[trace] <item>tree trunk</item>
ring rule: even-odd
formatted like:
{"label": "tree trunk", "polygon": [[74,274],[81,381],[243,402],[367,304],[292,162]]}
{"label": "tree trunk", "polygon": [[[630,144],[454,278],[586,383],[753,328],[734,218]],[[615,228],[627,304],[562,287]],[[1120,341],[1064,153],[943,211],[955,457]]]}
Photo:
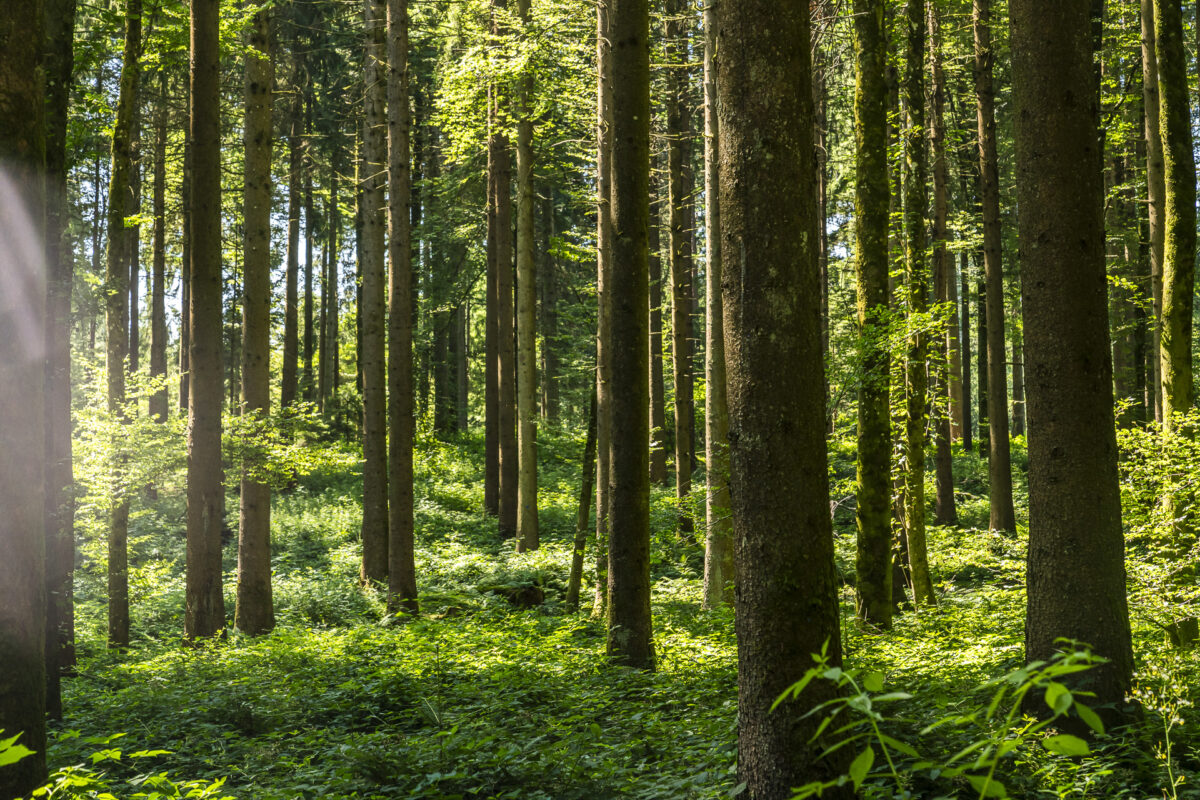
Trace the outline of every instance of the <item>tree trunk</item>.
{"label": "tree trunk", "polygon": [[[766,0],[742,0],[717,5],[720,160],[721,249],[737,267],[722,274],[730,424],[731,501],[738,582],[735,612],[738,652],[738,776],[752,800],[781,800],[792,796],[793,787],[841,774],[841,758],[821,759],[822,743],[811,741],[819,720],[805,712],[830,697],[828,682],[813,681],[800,697],[771,709],[782,692],[813,665],[812,655],[825,651],[832,667],[841,664],[840,634],[827,476],[816,199],[809,182],[813,169],[809,4],[780,4]],[[793,335],[768,337],[760,332],[785,330]],[[805,87],[800,91],[780,92],[780,86]],[[825,796],[850,797],[848,788]]]}
{"label": "tree trunk", "polygon": [[304,190],[305,244],[304,291],[303,372],[300,383],[300,389],[305,400],[312,403],[317,399],[314,375],[314,262],[315,210],[313,196],[312,173],[315,167],[312,158],[312,98],[306,94],[305,132],[304,143]]}
{"label": "tree trunk", "polygon": [[[0,538],[4,548],[0,563],[0,725],[6,738],[20,734],[19,743],[34,751],[30,756],[0,769],[0,798],[26,796],[46,779],[46,634],[44,469],[46,465],[45,351],[46,291],[41,276],[45,254],[38,245],[45,210],[43,175],[46,150],[42,80],[44,19],[42,0],[15,0],[6,5],[0,21],[0,108],[8,110],[0,127],[0,159],[4,172],[5,202],[0,209],[0,230],[16,232],[4,254],[4,277],[15,279],[0,297],[0,452],[4,452],[5,468],[0,474]],[[62,104],[51,108],[52,122]]]}
{"label": "tree trunk", "polygon": [[363,252],[362,351],[364,386],[363,391],[363,452],[364,458],[361,581],[365,584],[381,583],[388,578],[389,558],[389,538],[387,422],[385,359],[385,249],[384,173],[387,167],[387,119],[385,106],[387,85],[387,49],[385,29],[388,0],[365,0],[365,124],[363,142]]}
{"label": "tree trunk", "polygon": [[542,338],[542,352],[541,413],[543,418],[555,421],[559,419],[560,400],[559,379],[560,371],[558,309],[557,265],[552,249],[552,241],[555,235],[555,215],[554,192],[550,190],[542,205],[543,228],[542,267],[537,278],[541,288],[540,306]]}
{"label": "tree trunk", "polygon": [[[1048,659],[1060,646],[1060,636],[1088,643],[1108,661],[1087,673],[1087,689],[1096,693],[1094,706],[1123,706],[1131,678],[1132,658],[1126,594],[1104,270],[1103,186],[1096,133],[1099,107],[1094,81],[1089,0],[1046,3],[1035,0],[1013,0],[1011,7],[1020,250],[1025,348],[1032,380],[1028,387],[1030,512],[1026,636],[1026,659]],[[1113,721],[1119,712],[1100,711]]]}
{"label": "tree trunk", "polygon": [[717,117],[716,73],[714,59],[717,40],[715,4],[710,3],[704,9],[704,143],[706,264],[705,373],[706,527],[703,607],[714,608],[732,601],[734,578],[732,523],[730,516],[728,436],[729,422],[726,381],[723,309],[721,293],[722,265],[719,189],[719,123]]}
{"label": "tree trunk", "polygon": [[466,433],[468,429],[469,394],[468,335],[468,322],[470,318],[466,300],[456,308],[453,317],[453,327],[452,342],[456,365],[455,371],[457,388],[456,409],[456,430],[460,433]]}
{"label": "tree trunk", "polygon": [[[45,34],[46,262],[47,266],[45,335],[46,361],[44,389],[45,411],[45,462],[46,678],[46,706],[50,718],[62,719],[61,675],[75,663],[73,577],[75,557],[71,406],[71,301],[74,273],[74,254],[68,230],[69,214],[66,157],[69,94],[73,85],[73,43],[76,9],[76,0],[46,0],[44,12]],[[167,400],[165,387],[161,394],[164,413]],[[0,425],[12,424],[6,415]]]}
{"label": "tree trunk", "polygon": [[[531,105],[534,91],[532,71],[520,77],[517,137],[517,287],[517,398],[519,474],[517,492],[517,548],[519,552],[538,549],[539,544],[538,519],[536,310],[536,273],[534,256],[533,126]],[[517,0],[517,11],[523,27],[528,31],[530,0]]]}
{"label": "tree trunk", "polygon": [[936,379],[933,406],[934,412],[936,489],[935,522],[940,525],[954,525],[957,521],[954,494],[952,455],[952,440],[961,424],[961,380],[956,326],[951,290],[955,284],[954,263],[946,248],[948,215],[948,179],[946,157],[946,129],[944,116],[945,80],[942,63],[940,22],[935,4],[929,3],[927,9],[931,71],[932,123],[930,127],[930,139],[933,156],[934,214],[932,230],[933,269],[936,301],[944,308],[949,307],[949,323],[937,346],[938,353],[933,368]]}
{"label": "tree trunk", "polygon": [[610,337],[611,324],[610,305],[613,231],[611,210],[611,155],[613,128],[611,84],[612,79],[611,0],[600,0],[597,4],[597,143],[596,174],[597,192],[597,337],[596,372],[597,418],[595,590],[592,617],[605,620],[608,614],[609,516],[609,486],[611,428]]}
{"label": "tree trunk", "polygon": [[650,104],[649,17],[648,0],[609,0],[611,59],[611,281],[609,286],[610,406],[609,528],[608,621],[607,654],[614,663],[642,669],[654,669],[650,600],[649,521],[649,338],[647,309],[649,301],[648,241]]}
{"label": "tree trunk", "polygon": [[339,205],[337,201],[340,150],[335,150],[332,156],[328,176],[329,200],[326,209],[326,245],[324,251],[324,260],[322,288],[322,337],[324,344],[321,355],[321,408],[326,414],[330,414],[337,395],[340,377],[339,352],[340,278],[338,267],[339,261],[341,225]]}
{"label": "tree trunk", "polygon": [[1155,11],[1153,0],[1141,0],[1141,43],[1142,51],[1145,158],[1149,230],[1152,309],[1151,331],[1153,375],[1153,401],[1154,417],[1159,423],[1163,421],[1161,337],[1164,249],[1165,243],[1164,219],[1165,173],[1163,143],[1161,135],[1159,81],[1156,50]]}
{"label": "tree trunk", "polygon": [[[140,308],[139,295],[141,266],[140,259],[140,223],[135,222],[123,230],[129,241],[127,246],[128,268],[129,313],[128,318],[129,329],[128,344],[128,370],[131,375],[139,371],[140,347]],[[130,171],[129,178],[130,202],[129,213],[136,219],[140,218],[142,203],[141,119],[141,98],[139,92],[133,114],[130,136]],[[141,81],[139,64],[139,86]]]}
{"label": "tree trunk", "polygon": [[573,613],[578,611],[586,544],[589,527],[593,494],[593,480],[595,473],[597,404],[595,392],[593,389],[590,406],[587,437],[582,461],[581,484],[577,514],[575,535],[572,550],[572,559],[564,602],[568,610]]}
{"label": "tree trunk", "polygon": [[[907,117],[904,135],[904,214],[906,234],[906,265],[908,312],[913,319],[927,312],[928,278],[925,260],[926,248],[925,215],[927,202],[925,185],[926,180],[924,70],[925,0],[907,0],[905,15],[907,49],[903,93]],[[905,508],[907,547],[915,604],[936,605],[926,552],[925,511],[925,438],[927,391],[927,335],[919,330],[909,336],[906,371]]]}
{"label": "tree trunk", "polygon": [[890,627],[892,615],[891,522],[891,432],[889,404],[889,355],[886,338],[888,307],[888,217],[889,213],[887,95],[887,37],[883,25],[883,0],[856,0],[854,11],[856,68],[855,117],[856,156],[855,239],[858,325],[864,356],[858,400],[856,512],[857,540],[856,573],[856,609],[860,620],[885,629]]}
{"label": "tree trunk", "polygon": [[[190,310],[191,306],[192,230],[192,222],[190,213],[185,213],[182,220],[180,293],[181,297],[180,341],[178,359],[180,379],[179,388],[179,404],[181,415],[189,414],[191,372],[190,367],[191,333]],[[184,170],[180,188],[181,192],[180,202],[183,209],[190,209],[192,194],[192,171],[194,164],[194,151],[190,128],[185,133],[184,162]],[[186,81],[190,114],[190,95],[191,87],[190,78]]]}
{"label": "tree trunk", "polygon": [[387,34],[389,66],[387,81],[389,142],[388,242],[390,267],[388,336],[389,340],[388,380],[388,558],[388,608],[393,612],[401,610],[414,615],[418,610],[418,589],[416,584],[413,479],[414,412],[412,339],[413,335],[413,277],[410,204],[411,200],[409,86],[409,25],[408,0],[387,0]]}
{"label": "tree trunk", "polygon": [[[271,8],[259,2],[247,33],[244,88],[245,100],[244,165],[244,228],[245,234],[243,319],[242,414],[250,419],[265,417],[270,413],[271,241],[272,186],[271,174],[273,136],[272,115],[275,73]],[[264,466],[252,451],[242,459],[235,626],[244,633],[257,636],[269,632],[275,625],[271,582],[270,487],[257,472]]]}
{"label": "tree trunk", "polygon": [[1026,435],[1025,424],[1026,419],[1025,404],[1025,389],[1022,336],[1018,327],[1014,323],[1011,327],[1012,377],[1012,435],[1017,436]]}
{"label": "tree trunk", "polygon": [[1192,371],[1191,338],[1196,242],[1195,184],[1196,170],[1193,158],[1186,62],[1180,0],[1154,0],[1155,42],[1159,95],[1159,114],[1164,172],[1161,325],[1162,418],[1165,431],[1173,430],[1177,422],[1172,417],[1191,409],[1194,393]]}
{"label": "tree trunk", "polygon": [[495,103],[495,86],[489,88],[487,176],[487,260],[485,322],[485,455],[484,501],[485,514],[499,516],[499,372],[497,364],[498,350],[498,306],[497,283],[499,267],[498,262],[497,196],[496,183],[498,165],[496,161],[499,147]]}
{"label": "tree trunk", "polygon": [[192,174],[190,207],[192,244],[190,303],[190,381],[187,495],[187,560],[185,636],[190,639],[210,637],[224,629],[225,613],[222,585],[223,468],[221,459],[222,409],[222,310],[220,113],[218,32],[219,0],[191,0],[191,108]]}
{"label": "tree trunk", "polygon": [[[989,478],[990,528],[994,530],[1015,531],[1007,408],[1007,373],[1005,361],[1005,326],[997,151],[993,78],[994,55],[991,36],[991,0],[974,0],[973,19],[975,54],[975,71],[983,217],[986,320],[981,316],[980,325],[986,325],[987,365],[987,414],[981,408],[981,439],[983,419],[987,417],[989,433]],[[981,378],[981,392],[985,389]]]}
{"label": "tree trunk", "polygon": [[[129,354],[129,296],[130,255],[133,241],[125,229],[125,218],[137,213],[131,191],[132,139],[139,90],[142,5],[140,0],[127,0],[125,8],[125,36],[119,94],[113,133],[107,224],[106,281],[106,359],[108,412],[116,419],[126,422],[126,360]],[[108,543],[108,640],[110,646],[123,647],[129,644],[128,573],[127,554],[129,499],[122,488],[125,456],[121,442],[113,441],[112,453],[115,480],[110,501]]]}
{"label": "tree trunk", "polygon": [[155,124],[155,144],[153,170],[153,232],[151,294],[151,316],[150,376],[165,383],[151,395],[149,402],[149,415],[159,422],[166,422],[168,417],[168,396],[165,382],[167,377],[167,349],[168,337],[165,306],[166,260],[166,153],[168,133],[168,85],[167,72],[163,69],[159,74],[159,93]]}
{"label": "tree trunk", "polygon": [[[501,130],[494,129],[491,143],[495,182],[496,287],[497,411],[499,465],[498,524],[501,539],[517,536],[518,506],[519,459],[516,432],[516,405],[517,401],[514,316],[513,224],[511,190],[512,178],[512,157],[508,136]],[[501,120],[510,112],[507,93],[497,88],[494,109],[498,126],[502,126]],[[500,36],[505,30],[500,18],[493,17],[493,35]],[[507,0],[492,0],[493,8],[499,10],[507,8]]]}
{"label": "tree trunk", "polygon": [[660,232],[661,222],[661,205],[660,196],[656,190],[650,206],[649,251],[650,291],[649,297],[650,377],[650,421],[651,431],[650,454],[650,479],[652,483],[666,487],[668,480],[666,443],[668,436],[665,415],[665,389],[663,363],[662,265]]}
{"label": "tree trunk", "polygon": [[959,266],[960,286],[958,297],[960,308],[960,321],[959,325],[961,353],[962,395],[962,411],[963,415],[961,432],[964,451],[970,453],[973,449],[973,424],[971,404],[972,388],[972,378],[971,374],[972,358],[970,327],[970,317],[969,264],[967,251],[960,251],[960,262]]}
{"label": "tree trunk", "polygon": [[[290,408],[298,398],[299,365],[298,296],[301,199],[303,160],[301,95],[299,88],[299,75],[295,75],[292,89],[294,94],[290,112],[291,117],[288,139],[288,214],[282,375],[281,390],[281,408]],[[299,59],[295,58],[293,70],[299,72]]]}
{"label": "tree trunk", "polygon": [[666,21],[665,40],[669,72],[667,77],[668,227],[669,264],[672,287],[672,340],[675,434],[676,501],[679,506],[678,532],[689,540],[693,535],[693,523],[688,503],[694,454],[692,348],[692,251],[691,238],[693,223],[691,152],[691,111],[686,66],[688,59],[688,17],[684,0],[666,0]]}

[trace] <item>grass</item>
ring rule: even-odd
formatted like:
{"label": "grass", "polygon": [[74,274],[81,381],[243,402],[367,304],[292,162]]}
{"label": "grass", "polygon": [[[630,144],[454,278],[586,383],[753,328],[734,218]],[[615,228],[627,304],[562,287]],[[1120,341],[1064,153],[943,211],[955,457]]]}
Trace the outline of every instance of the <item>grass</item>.
{"label": "grass", "polygon": [[[388,617],[379,596],[357,588],[360,491],[354,470],[329,469],[309,476],[275,498],[273,513],[276,631],[256,640],[236,635],[195,648],[181,645],[184,560],[179,496],[164,491],[135,514],[131,577],[135,645],[121,654],[104,648],[103,566],[96,543],[84,547],[78,585],[80,665],[66,685],[66,713],[49,756],[56,768],[92,761],[95,751],[162,749],[170,752],[137,759],[104,757],[95,765],[117,798],[146,791],[145,776],[166,773],[204,781],[226,780],[220,792],[247,800],[306,798],[582,798],[720,798],[735,790],[736,652],[731,611],[700,611],[701,545],[678,541],[673,531],[674,501],[669,490],[655,490],[652,501],[653,605],[658,672],[648,674],[611,667],[604,662],[604,624],[566,611],[562,604],[577,497],[580,436],[553,428],[541,432],[541,551],[519,556],[494,534],[494,521],[481,515],[481,442],[469,438],[446,444],[423,438],[417,460],[417,562],[424,613],[415,622]],[[889,686],[912,693],[889,730],[927,748],[959,748],[965,735],[944,729],[922,738],[920,730],[943,716],[986,705],[982,683],[1022,665],[1024,538],[986,532],[986,466],[970,454],[956,457],[962,527],[930,529],[930,559],[941,601],[937,609],[903,613],[889,635],[865,630],[853,620],[853,590],[842,587],[842,628],[847,664],[884,673]],[[1160,797],[1169,781],[1154,748],[1163,746],[1162,714],[1150,709],[1147,724],[1114,738],[1086,763],[1040,752],[1017,754],[1005,768],[1007,783],[1031,797]],[[1156,629],[1140,625],[1135,614],[1135,638],[1141,678],[1185,687],[1159,693],[1179,700],[1200,684],[1196,661],[1177,658]],[[1173,733],[1172,768],[1186,779],[1180,797],[1195,796],[1198,720],[1184,707]],[[853,497],[835,511],[837,557],[844,574],[853,569]],[[831,450],[834,497],[852,494],[853,448],[844,437]],[[915,796],[973,796],[968,787],[913,774]],[[514,609],[497,587],[541,586],[547,603],[534,609]],[[231,614],[235,544],[226,546],[226,603]],[[892,797],[882,783],[866,782],[867,796]],[[1023,498],[1023,451],[1017,446],[1018,498]]]}

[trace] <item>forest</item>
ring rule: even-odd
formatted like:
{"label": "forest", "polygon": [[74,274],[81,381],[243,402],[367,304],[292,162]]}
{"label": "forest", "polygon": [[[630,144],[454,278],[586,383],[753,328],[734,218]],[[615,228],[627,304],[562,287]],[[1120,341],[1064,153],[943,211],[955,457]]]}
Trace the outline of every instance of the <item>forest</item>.
{"label": "forest", "polygon": [[1200,124],[1200,1],[1098,0],[6,0],[0,7],[0,800],[645,798],[1200,798],[1200,416],[1196,398],[1197,128]]}

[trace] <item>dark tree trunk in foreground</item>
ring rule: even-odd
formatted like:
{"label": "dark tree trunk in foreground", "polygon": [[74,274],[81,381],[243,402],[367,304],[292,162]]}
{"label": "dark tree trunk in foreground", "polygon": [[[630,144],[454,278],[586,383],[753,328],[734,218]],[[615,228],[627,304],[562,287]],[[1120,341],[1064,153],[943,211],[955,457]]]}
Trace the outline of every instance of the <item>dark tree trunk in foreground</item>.
{"label": "dark tree trunk in foreground", "polygon": [[647,0],[610,0],[611,82],[612,117],[611,188],[612,261],[609,294],[611,358],[609,504],[609,597],[607,654],[617,664],[653,670],[654,666],[650,601],[649,522],[649,456],[648,282],[649,136],[649,13]]}
{"label": "dark tree trunk in foreground", "polygon": [[223,630],[225,619],[222,578],[223,473],[221,455],[223,380],[221,346],[222,300],[219,66],[218,33],[219,0],[191,0],[192,53],[190,134],[192,149],[190,215],[191,219],[190,344],[190,380],[187,494],[187,562],[185,636],[191,638],[210,637]]}
{"label": "dark tree trunk in foreground", "polygon": [[[751,800],[780,800],[791,796],[792,787],[838,775],[840,768],[819,758],[822,744],[810,742],[819,718],[804,716],[813,704],[828,698],[828,683],[814,682],[798,699],[769,710],[781,692],[813,665],[812,655],[827,647],[831,664],[841,664],[837,591],[829,510],[815,198],[809,180],[813,173],[812,94],[808,91],[780,92],[780,86],[810,86],[809,12],[807,4],[780,5],[768,0],[741,0],[717,5],[722,249],[732,268],[723,273],[730,421],[731,492],[737,576],[736,614],[739,696],[738,770]],[[766,331],[788,331],[788,336],[765,336]]]}
{"label": "dark tree trunk in foreground", "polygon": [[409,119],[408,0],[387,0],[389,70],[388,74],[389,128],[389,186],[388,209],[390,277],[389,308],[388,414],[390,429],[388,459],[388,531],[388,606],[391,611],[402,609],[413,614],[419,609],[414,555],[413,462],[414,425],[412,332],[413,328],[413,282],[410,204],[411,192]]}
{"label": "dark tree trunk in foreground", "polygon": [[983,214],[984,258],[986,289],[986,323],[981,317],[980,326],[986,324],[987,391],[987,409],[980,412],[981,426],[986,417],[989,433],[989,478],[990,528],[994,530],[1015,531],[1007,409],[1008,403],[1005,345],[1005,328],[998,172],[993,75],[994,54],[991,33],[991,0],[975,0],[973,20],[975,48],[975,68]]}
{"label": "dark tree trunk in foreground", "polygon": [[4,199],[0,206],[0,231],[18,244],[0,254],[0,270],[17,278],[17,293],[0,295],[0,448],[6,463],[0,474],[0,539],[4,548],[0,563],[0,708],[0,725],[6,738],[22,733],[19,742],[35,753],[13,765],[0,767],[0,798],[26,795],[46,778],[46,683],[45,660],[46,627],[44,493],[45,442],[44,369],[45,284],[37,278],[43,274],[45,253],[31,243],[41,240],[40,223],[44,215],[43,174],[45,149],[42,84],[38,73],[43,60],[43,8],[41,0],[16,0],[6,4],[0,22],[0,120],[0,178]]}
{"label": "dark tree trunk in foreground", "polygon": [[[245,71],[244,202],[245,255],[243,264],[244,286],[243,311],[242,412],[246,417],[265,416],[270,412],[270,384],[271,230],[272,190],[271,179],[273,86],[275,73],[272,45],[272,12],[259,4],[248,32]],[[240,492],[241,505],[239,530],[235,625],[242,632],[256,636],[268,632],[275,626],[271,578],[271,489],[261,475],[254,474],[264,466],[252,455],[243,459]]]}
{"label": "dark tree trunk in foreground", "polygon": [[1025,650],[1028,659],[1046,659],[1059,648],[1059,636],[1087,642],[1109,662],[1087,673],[1088,688],[1098,694],[1088,705],[1123,704],[1131,677],[1132,657],[1126,593],[1109,343],[1102,208],[1104,197],[1096,132],[1099,108],[1094,85],[1090,0],[1013,0],[1011,5],[1020,247],[1025,350],[1029,365],[1028,410],[1030,429],[1028,595]]}
{"label": "dark tree trunk in foreground", "polygon": [[362,316],[363,404],[363,449],[364,459],[361,581],[366,584],[382,582],[388,577],[388,477],[386,432],[385,299],[385,234],[384,183],[387,165],[387,119],[386,115],[387,55],[385,36],[387,0],[365,0],[366,47],[364,76],[366,85],[363,154],[365,170],[363,192],[363,300],[359,312]]}
{"label": "dark tree trunk in foreground", "polygon": [[889,358],[884,329],[888,304],[888,219],[889,213],[887,99],[887,38],[883,28],[882,0],[857,0],[854,7],[856,68],[855,119],[856,150],[855,241],[858,321],[864,354],[858,404],[856,512],[857,536],[856,581],[856,611],[863,621],[885,628],[890,627],[892,614],[891,527],[891,434],[889,400]]}
{"label": "dark tree trunk in foreground", "polygon": [[[129,263],[134,241],[125,228],[126,217],[137,213],[131,189],[133,128],[139,100],[139,62],[142,6],[140,0],[128,0],[125,9],[125,35],[119,97],[113,131],[107,227],[106,280],[106,364],[108,413],[125,422],[126,382],[126,360],[129,355],[129,320],[130,316]],[[111,646],[124,646],[129,644],[129,625],[127,552],[129,499],[119,485],[113,485],[110,503],[108,541],[108,641]],[[119,442],[113,442],[113,457],[119,461],[113,465],[117,481],[122,483],[123,457],[116,454],[122,449]]]}
{"label": "dark tree trunk in foreground", "polygon": [[[47,265],[45,411],[46,634],[47,712],[54,719],[62,718],[61,674],[75,663],[73,577],[75,557],[70,367],[71,303],[75,259],[67,232],[68,212],[66,153],[69,98],[72,82],[76,0],[47,0],[45,5],[46,157],[46,261]],[[160,395],[165,418],[167,398],[165,387]]]}

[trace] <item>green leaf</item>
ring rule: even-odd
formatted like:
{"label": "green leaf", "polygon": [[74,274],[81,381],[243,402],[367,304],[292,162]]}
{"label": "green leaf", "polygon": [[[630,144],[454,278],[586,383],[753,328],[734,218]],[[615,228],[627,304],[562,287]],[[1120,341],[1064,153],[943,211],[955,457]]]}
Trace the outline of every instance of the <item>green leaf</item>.
{"label": "green leaf", "polygon": [[1006,798],[1009,796],[1006,789],[1002,783],[994,778],[990,778],[986,776],[966,775],[967,780],[971,783],[974,789],[978,792],[980,797],[985,797]]}
{"label": "green leaf", "polygon": [[1103,735],[1105,731],[1104,725],[1098,714],[1088,707],[1076,701],[1074,705],[1074,709],[1079,716],[1093,731],[1099,735]]}
{"label": "green leaf", "polygon": [[919,757],[918,752],[911,745],[884,734],[880,734],[880,741],[887,747],[915,758]]}
{"label": "green leaf", "polygon": [[1066,756],[1082,756],[1090,754],[1090,749],[1086,741],[1078,737],[1068,734],[1059,734],[1045,738],[1042,745],[1051,752]]}
{"label": "green leaf", "polygon": [[1066,713],[1071,707],[1075,700],[1067,687],[1060,683],[1051,681],[1047,688],[1044,697],[1046,704],[1058,715]]}
{"label": "green leaf", "polygon": [[849,775],[854,784],[856,791],[865,779],[874,763],[875,755],[873,748],[869,746],[857,756],[851,764],[849,770]]}
{"label": "green leaf", "polygon": [[15,763],[35,752],[20,744],[9,744],[0,749],[0,766],[4,766]]}
{"label": "green leaf", "polygon": [[882,672],[875,671],[869,673],[864,677],[863,684],[865,689],[870,692],[878,692],[882,690],[884,683],[884,676]]}

